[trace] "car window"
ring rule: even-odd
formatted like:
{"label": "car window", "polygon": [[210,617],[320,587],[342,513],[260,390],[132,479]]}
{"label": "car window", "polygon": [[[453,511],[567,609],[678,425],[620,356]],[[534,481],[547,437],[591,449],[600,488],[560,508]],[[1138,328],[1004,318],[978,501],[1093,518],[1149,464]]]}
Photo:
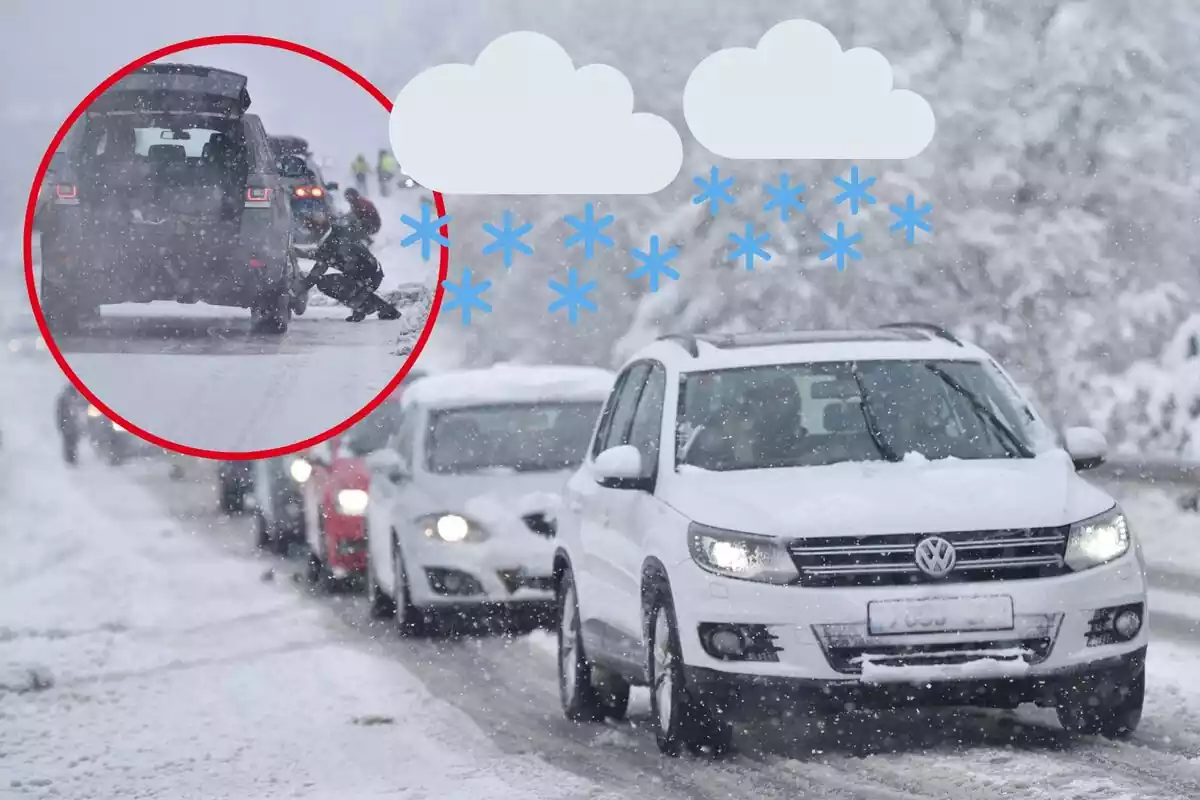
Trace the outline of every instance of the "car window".
{"label": "car window", "polygon": [[418,409],[414,407],[408,407],[399,412],[396,421],[396,432],[393,441],[394,448],[403,459],[405,464],[410,465],[414,464],[415,434],[416,428],[415,421],[418,414]]}
{"label": "car window", "polygon": [[597,453],[628,442],[628,433],[636,408],[637,399],[645,382],[649,367],[647,363],[639,363],[632,366],[616,397],[603,444]]}
{"label": "car window", "polygon": [[1008,390],[985,365],[975,361],[884,361],[809,363],[737,368],[689,374],[681,387],[678,415],[682,434],[677,461],[712,470],[753,469],[825,465],[848,461],[900,460],[912,454],[929,459],[983,459],[1029,457],[1033,449],[1031,421],[1016,408]]}
{"label": "car window", "polygon": [[603,450],[611,425],[617,401],[622,393],[624,384],[630,373],[628,369],[617,376],[609,396],[605,404],[595,431],[590,453],[591,457],[595,458]]}
{"label": "car window", "polygon": [[661,426],[666,387],[666,372],[660,365],[655,364],[651,368],[637,404],[627,443],[637,447],[643,458],[643,468],[645,476],[652,476],[656,470],[660,447]]}
{"label": "car window", "polygon": [[485,471],[548,472],[575,468],[583,461],[591,432],[601,408],[599,401],[547,401],[528,403],[506,403],[431,410],[425,449],[427,470],[436,474],[462,474]]}

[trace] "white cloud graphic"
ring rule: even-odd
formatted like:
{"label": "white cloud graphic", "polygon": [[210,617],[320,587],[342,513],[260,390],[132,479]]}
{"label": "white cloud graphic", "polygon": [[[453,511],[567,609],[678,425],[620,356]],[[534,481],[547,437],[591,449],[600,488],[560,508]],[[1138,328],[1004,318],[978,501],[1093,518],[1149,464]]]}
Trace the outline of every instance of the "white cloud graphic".
{"label": "white cloud graphic", "polygon": [[683,147],[680,135],[666,119],[646,113],[635,113],[632,86],[619,70],[605,65],[589,65],[576,70],[568,53],[550,37],[527,30],[499,36],[482,51],[474,65],[446,64],[425,70],[406,85],[396,98],[388,127],[395,155],[405,172],[428,188],[451,194],[562,195],[651,194],[672,183],[682,167]]}
{"label": "white cloud graphic", "polygon": [[705,58],[690,75],[684,91],[684,115],[694,137],[713,154],[733,159],[906,159],[918,155],[932,140],[936,122],[929,103],[915,92],[894,89],[892,68],[886,58],[874,49],[856,48],[843,52],[834,34],[817,23],[800,19],[781,22],[766,33],[754,49],[742,47],[721,50]]}

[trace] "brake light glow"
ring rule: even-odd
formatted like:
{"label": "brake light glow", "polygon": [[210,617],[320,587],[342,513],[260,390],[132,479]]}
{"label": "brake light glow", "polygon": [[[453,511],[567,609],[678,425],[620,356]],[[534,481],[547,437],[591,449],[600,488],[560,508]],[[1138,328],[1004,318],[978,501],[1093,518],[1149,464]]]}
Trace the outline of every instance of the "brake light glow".
{"label": "brake light glow", "polygon": [[269,208],[271,204],[272,190],[270,187],[248,187],[246,193],[245,208]]}
{"label": "brake light glow", "polygon": [[55,203],[62,205],[75,205],[79,203],[77,186],[73,184],[55,184]]}
{"label": "brake light glow", "polygon": [[302,198],[308,197],[317,198],[324,197],[325,191],[320,187],[312,187],[296,186],[293,192],[295,197]]}

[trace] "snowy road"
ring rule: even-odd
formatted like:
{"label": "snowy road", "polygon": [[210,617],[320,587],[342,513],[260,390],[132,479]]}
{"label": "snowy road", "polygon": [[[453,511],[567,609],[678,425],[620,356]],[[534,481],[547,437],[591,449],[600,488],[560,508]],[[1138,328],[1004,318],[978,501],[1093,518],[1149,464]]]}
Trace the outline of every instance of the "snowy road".
{"label": "snowy road", "polygon": [[739,755],[722,762],[661,759],[645,725],[646,698],[636,693],[630,723],[592,726],[568,723],[558,711],[551,637],[403,640],[386,625],[368,625],[364,601],[351,595],[312,596],[300,579],[301,563],[259,554],[252,548],[249,521],[218,516],[209,462],[186,461],[184,480],[171,480],[163,461],[137,462],[115,471],[89,458],[74,476],[56,460],[47,406],[58,381],[44,358],[0,364],[15,380],[0,388],[0,421],[6,436],[0,464],[0,547],[0,735],[0,796],[78,798],[125,796],[168,797],[492,797],[785,798],[871,800],[1041,798],[1063,800],[1179,800],[1200,796],[1200,647],[1194,634],[1200,615],[1198,518],[1175,513],[1169,497],[1146,491],[1125,500],[1155,569],[1148,702],[1143,728],[1131,744],[1067,739],[1047,711],[1006,713],[947,711],[857,715],[744,733]]}

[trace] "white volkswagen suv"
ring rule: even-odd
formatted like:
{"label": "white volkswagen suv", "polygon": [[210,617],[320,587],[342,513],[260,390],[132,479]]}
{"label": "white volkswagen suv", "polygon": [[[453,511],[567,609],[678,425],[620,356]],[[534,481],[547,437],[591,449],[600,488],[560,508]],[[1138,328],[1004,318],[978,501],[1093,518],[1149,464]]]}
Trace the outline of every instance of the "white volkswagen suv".
{"label": "white volkswagen suv", "polygon": [[392,442],[364,459],[371,472],[366,513],[368,549],[367,586],[372,617],[393,617],[402,633],[417,633],[458,616],[495,612],[522,627],[552,623],[555,617],[552,572],[556,518],[565,482],[581,462],[614,376],[606,370],[568,366],[499,366],[486,369],[443,372],[422,378],[402,395]]}
{"label": "white volkswagen suv", "polygon": [[1107,445],[1098,431],[1069,428],[1061,445],[1005,372],[984,352],[936,326],[905,322],[873,331],[667,338],[650,345],[623,368],[598,425],[585,462],[568,483],[555,554],[561,700],[566,716],[578,720],[623,715],[630,685],[649,685],[659,747],[666,754],[728,749],[734,720],[771,713],[922,704],[1012,708],[1027,701],[1054,708],[1066,730],[1120,738],[1140,721],[1144,689],[1146,587],[1141,550],[1115,500],[1076,474],[1102,463]]}

